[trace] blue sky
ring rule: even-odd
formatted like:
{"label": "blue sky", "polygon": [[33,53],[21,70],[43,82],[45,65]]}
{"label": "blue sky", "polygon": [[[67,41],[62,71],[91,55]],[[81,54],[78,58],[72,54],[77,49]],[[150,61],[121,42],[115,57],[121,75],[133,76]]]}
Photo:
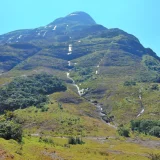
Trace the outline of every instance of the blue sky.
{"label": "blue sky", "polygon": [[90,14],[94,18],[96,22],[103,25],[108,28],[119,28],[127,32],[136,36],[145,47],[151,47],[160,57],[160,0],[1,0],[0,5],[0,23],[1,21],[0,30],[0,34],[6,33],[14,30],[34,28],[45,25],[51,22],[57,18],[62,17],[72,12],[77,11],[84,11]]}

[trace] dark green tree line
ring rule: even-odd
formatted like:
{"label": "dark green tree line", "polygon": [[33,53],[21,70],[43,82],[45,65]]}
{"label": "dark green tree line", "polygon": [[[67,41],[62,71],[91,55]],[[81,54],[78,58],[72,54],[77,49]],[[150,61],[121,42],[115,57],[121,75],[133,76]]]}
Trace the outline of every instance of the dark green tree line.
{"label": "dark green tree line", "polygon": [[34,105],[37,106],[42,103],[46,103],[48,101],[47,94],[51,94],[58,91],[62,91],[66,90],[66,87],[62,81],[57,78],[47,74],[37,74],[39,75],[34,75],[26,77],[17,78],[15,79],[10,83],[6,86],[0,89],[0,111],[1,113],[5,111],[3,110],[15,110],[21,108],[26,108],[26,107]]}

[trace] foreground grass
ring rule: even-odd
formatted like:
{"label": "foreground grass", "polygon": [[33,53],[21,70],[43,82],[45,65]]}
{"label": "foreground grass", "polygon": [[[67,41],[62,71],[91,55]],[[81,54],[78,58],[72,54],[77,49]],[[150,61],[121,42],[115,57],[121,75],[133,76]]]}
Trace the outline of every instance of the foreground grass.
{"label": "foreground grass", "polygon": [[0,148],[7,152],[8,156],[8,160],[12,159],[21,160],[21,159],[26,160],[30,159],[37,160],[41,160],[45,159],[46,160],[59,159],[64,160],[62,159],[69,160],[83,160],[81,159],[95,160],[99,159],[104,160],[113,160],[111,159],[122,160],[126,159],[129,160],[147,160],[148,158],[148,154],[151,153],[156,154],[160,153],[159,149],[154,149],[137,144],[129,143],[124,140],[120,140],[110,138],[108,139],[99,138],[93,137],[83,138],[83,141],[86,143],[82,145],[68,145],[67,143],[68,139],[64,137],[51,137],[54,142],[53,144],[43,143],[45,142],[39,142],[39,137],[24,137],[23,140],[23,144],[19,144],[13,140],[5,141],[7,140],[1,139],[0,140]]}

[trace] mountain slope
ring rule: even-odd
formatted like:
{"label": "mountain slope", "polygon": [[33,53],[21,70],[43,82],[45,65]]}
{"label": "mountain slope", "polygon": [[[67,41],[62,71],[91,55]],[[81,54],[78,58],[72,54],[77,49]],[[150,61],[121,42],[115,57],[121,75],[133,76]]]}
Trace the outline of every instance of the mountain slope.
{"label": "mountain slope", "polygon": [[[154,132],[158,130],[159,126],[146,133],[150,135],[141,134],[138,131],[134,132],[130,126],[130,121],[134,120],[132,124],[141,122],[143,128],[147,127],[147,123],[154,122],[159,125],[160,110],[159,104],[160,92],[160,59],[150,48],[145,48],[135,36],[117,28],[109,29],[95,22],[91,16],[84,12],[74,12],[64,17],[59,18],[47,25],[39,28],[14,31],[0,36],[0,81],[1,93],[0,97],[2,101],[0,111],[9,110],[14,110],[14,112],[6,112],[0,116],[0,125],[5,128],[8,123],[12,124],[16,123],[22,125],[23,131],[23,143],[20,144],[13,140],[5,140],[0,137],[0,156],[3,159],[44,159],[48,160],[55,159],[71,159],[75,160],[86,159],[102,159],[107,160],[115,159],[122,160],[126,159],[135,160],[139,159],[146,160],[150,157],[159,156],[159,138],[150,136]],[[60,92],[45,92],[45,97],[47,99],[40,104],[36,102],[42,98],[38,95],[57,86],[59,82],[47,80],[46,74],[42,74],[44,78],[37,78],[41,75],[35,75],[43,72],[50,74],[49,77],[55,76],[62,80],[66,84],[67,89]],[[129,130],[129,138],[123,138],[116,133],[117,128],[125,131]],[[81,140],[81,145],[72,145],[67,141],[72,139]],[[0,128],[0,133],[4,132]]]}
{"label": "mountain slope", "polygon": [[[125,121],[127,122],[138,115],[140,108],[138,104],[138,92],[140,88],[150,88],[150,84],[146,83],[156,83],[160,82],[160,58],[151,49],[142,47],[143,46],[136,37],[119,29],[108,29],[101,25],[98,25],[86,12],[73,12],[65,17],[57,19],[46,26],[30,30],[24,30],[16,31],[0,36],[0,54],[1,58],[0,69],[4,73],[10,70],[5,76],[9,77],[21,75],[22,73],[31,74],[43,71],[55,74],[67,82],[70,82],[65,73],[69,71],[71,76],[80,89],[88,90],[84,94],[84,98],[99,100],[103,107],[105,113],[112,116],[112,112],[115,117],[115,121],[119,121],[127,111],[131,111],[132,115],[127,114]],[[127,108],[120,109],[123,114],[117,115],[116,109],[119,105],[119,103]],[[125,100],[128,93],[128,88],[131,92],[131,99],[134,98],[132,103]],[[133,81],[138,84],[129,88],[123,84],[132,82]],[[144,90],[144,94],[149,94]],[[151,113],[146,113],[145,117]],[[131,110],[127,109],[129,105]],[[125,90],[127,94],[123,93]]]}

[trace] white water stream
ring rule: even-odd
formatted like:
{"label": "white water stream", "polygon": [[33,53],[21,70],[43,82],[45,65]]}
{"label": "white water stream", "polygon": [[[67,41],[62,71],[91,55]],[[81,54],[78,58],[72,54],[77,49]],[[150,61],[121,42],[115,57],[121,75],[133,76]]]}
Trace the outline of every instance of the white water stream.
{"label": "white water stream", "polygon": [[142,115],[144,111],[144,107],[137,116],[138,117]]}
{"label": "white water stream", "polygon": [[57,26],[54,26],[53,30],[56,30]]}
{"label": "white water stream", "polygon": [[139,91],[139,97],[141,108],[141,110],[137,116],[138,117],[142,115],[144,113],[145,109],[142,103],[141,88]]}
{"label": "white water stream", "polygon": [[69,44],[68,48],[68,52],[67,55],[73,54],[72,53],[72,44]]}
{"label": "white water stream", "polygon": [[71,62],[69,60],[68,62],[68,66],[71,66]]}
{"label": "white water stream", "polygon": [[85,89],[80,89],[78,85],[74,83],[76,82],[70,77],[70,73],[68,71],[67,73],[67,78],[71,80],[74,87],[75,86],[77,89],[77,91],[80,96],[81,96],[85,93]]}
{"label": "white water stream", "polygon": [[[70,77],[70,73],[68,71],[67,74],[67,78],[71,80],[74,87],[75,86],[76,87],[79,95],[81,96],[85,93],[85,89],[81,89],[81,91],[79,87],[76,83],[75,85],[75,81]],[[100,104],[98,104],[90,103],[93,105],[98,109],[99,115],[102,117],[107,115],[103,112],[103,109]],[[111,124],[112,123],[108,123],[102,119],[106,124],[113,128],[117,129],[117,127],[116,126]]]}
{"label": "white water stream", "polygon": [[[101,117],[104,122],[111,127],[117,129],[117,127],[116,126],[111,124],[112,123],[109,123],[104,120],[103,119],[102,117],[107,115],[103,112],[103,109],[101,105],[97,103],[97,104],[91,102],[91,104],[95,106],[98,110],[99,114]],[[70,73],[69,72],[65,73],[67,74],[67,78],[71,80],[74,87],[75,86],[77,89],[77,91],[80,96],[81,96],[86,92],[84,91],[88,90],[88,88],[86,89],[80,89],[78,85],[77,85],[73,79],[73,78],[70,77]],[[68,56],[70,52],[71,55],[72,50],[72,46],[70,43],[69,47],[68,52],[69,50]],[[68,65],[70,68],[71,64],[71,63],[72,62],[68,61]],[[100,63],[97,65],[97,69],[98,68],[100,67]],[[98,70],[96,70],[96,74],[98,74]],[[102,58],[101,61],[100,62],[102,61]]]}

